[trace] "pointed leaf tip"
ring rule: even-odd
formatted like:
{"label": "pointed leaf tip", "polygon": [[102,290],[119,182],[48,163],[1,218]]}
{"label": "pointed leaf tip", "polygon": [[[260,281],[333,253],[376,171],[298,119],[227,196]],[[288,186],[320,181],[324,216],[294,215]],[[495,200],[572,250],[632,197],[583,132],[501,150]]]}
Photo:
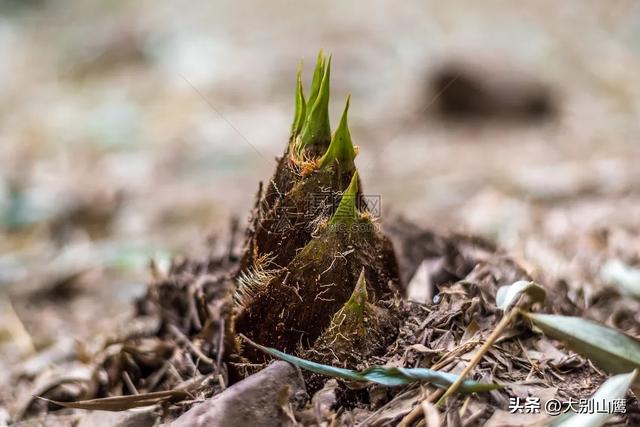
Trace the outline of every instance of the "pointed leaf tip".
{"label": "pointed leaf tip", "polygon": [[337,208],[330,221],[331,225],[340,224],[351,225],[356,220],[358,211],[357,212],[357,207],[358,179],[358,173],[356,169],[353,175],[350,184],[344,192]]}
{"label": "pointed leaf tip", "polygon": [[297,75],[296,89],[295,100],[295,110],[294,119],[291,132],[294,137],[299,134],[302,128],[306,114],[306,104],[303,91],[302,78],[301,76],[303,64],[301,60],[300,62]]}
{"label": "pointed leaf tip", "polygon": [[[350,330],[355,327],[358,331],[358,335],[362,335],[367,332],[364,330],[365,324],[363,323],[365,310],[368,299],[367,285],[363,268],[350,297],[343,305],[332,317],[328,331],[332,334],[341,335],[347,335],[351,334]],[[344,323],[347,318],[348,322]]]}
{"label": "pointed leaf tip", "polygon": [[353,145],[348,125],[348,112],[350,104],[350,95],[349,95],[338,127],[325,154],[320,160],[320,167],[326,167],[336,162],[347,167],[352,166],[356,155],[356,151]]}
{"label": "pointed leaf tip", "polygon": [[366,284],[366,280],[364,274],[364,268],[363,268],[358,279],[355,287],[350,298],[346,304],[347,306],[354,307],[362,308],[366,302],[368,298],[368,294]]}
{"label": "pointed leaf tip", "polygon": [[313,102],[311,96],[307,105],[310,109],[303,126],[300,138],[297,142],[297,149],[300,151],[310,144],[317,144],[322,151],[329,145],[331,138],[331,131],[329,117],[330,79],[331,55],[328,59],[323,66],[323,73],[318,92]]}
{"label": "pointed leaf tip", "polygon": [[[308,102],[309,107],[313,106],[318,95],[320,88],[325,69],[325,59],[324,54],[321,48],[318,54],[315,68],[313,73],[310,92]],[[307,111],[307,115],[310,113]]]}

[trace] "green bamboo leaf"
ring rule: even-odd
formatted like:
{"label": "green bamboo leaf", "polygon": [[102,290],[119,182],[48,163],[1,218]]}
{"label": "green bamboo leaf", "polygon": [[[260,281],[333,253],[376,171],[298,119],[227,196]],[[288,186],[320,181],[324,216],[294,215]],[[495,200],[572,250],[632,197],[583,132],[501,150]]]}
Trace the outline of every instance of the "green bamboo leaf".
{"label": "green bamboo leaf", "polygon": [[350,381],[366,381],[363,377],[356,372],[352,370],[325,365],[299,358],[280,351],[274,348],[265,347],[252,341],[245,336],[241,335],[249,344],[265,353],[288,362],[303,369],[320,374],[326,375],[339,378]]}
{"label": "green bamboo leaf", "polygon": [[529,297],[530,303],[543,302],[546,296],[545,290],[539,285],[534,282],[528,281],[518,281],[508,286],[503,286],[498,289],[496,296],[496,307],[506,312],[514,305],[517,303],[521,295],[526,295]]}
{"label": "green bamboo leaf", "polygon": [[[360,372],[321,364],[293,356],[272,348],[262,346],[242,336],[249,344],[266,353],[299,367],[316,373],[339,378],[350,381],[371,382],[387,386],[396,386],[408,384],[414,382],[428,382],[438,387],[446,389],[457,380],[458,376],[450,373],[436,371],[425,368],[403,368],[375,366]],[[489,384],[468,380],[463,382],[460,391],[467,393],[490,391],[503,387],[499,384]]]}
{"label": "green bamboo leaf", "polygon": [[347,117],[350,104],[350,96],[348,96],[344,110],[338,127],[325,154],[320,160],[320,167],[326,167],[331,165],[335,162],[353,167],[353,162],[357,153],[352,142],[350,132],[348,126]]}
{"label": "green bamboo leaf", "polygon": [[355,170],[349,185],[343,194],[339,204],[330,221],[330,225],[335,225],[339,224],[349,226],[357,219],[357,209],[356,202],[358,190],[358,172]]}
{"label": "green bamboo leaf", "polygon": [[607,371],[615,374],[628,372],[640,367],[640,341],[618,330],[578,317],[569,317],[557,315],[538,314],[523,312],[524,316],[530,319],[532,323],[546,334],[565,343],[569,348],[590,359]]}
{"label": "green bamboo leaf", "polygon": [[[590,399],[593,401],[594,408],[603,402],[611,402],[618,399],[624,399],[627,392],[639,374],[637,369],[630,373],[617,375],[609,378],[603,383]],[[596,411],[592,413],[575,413],[549,424],[555,427],[598,427],[604,425],[606,421],[614,415],[612,411],[602,412]]]}
{"label": "green bamboo leaf", "polygon": [[294,119],[291,132],[294,137],[301,131],[304,122],[306,111],[306,105],[303,91],[302,78],[301,76],[302,72],[302,61],[301,61],[298,69],[297,78],[295,100],[295,110]]}
{"label": "green bamboo leaf", "polygon": [[[388,367],[372,367],[358,373],[368,381],[388,386],[405,385],[414,382],[427,382],[443,389],[447,389],[458,379],[458,375],[446,372],[437,371],[426,368],[410,368]],[[461,392],[467,393],[484,392],[498,389],[504,386],[492,383],[481,383],[471,380],[465,380],[459,388]]]}
{"label": "green bamboo leaf", "polygon": [[307,105],[310,110],[307,116],[301,132],[300,137],[297,141],[297,149],[299,153],[306,147],[312,144],[316,144],[325,149],[329,145],[331,138],[331,131],[329,117],[330,79],[331,55],[324,68],[324,72],[317,97],[313,100],[311,96]]}
{"label": "green bamboo leaf", "polygon": [[[307,104],[310,108],[314,104],[320,90],[320,87],[324,73],[325,69],[325,59],[324,54],[321,48],[318,54],[317,60],[312,79],[311,87],[309,97]],[[310,111],[306,111],[306,115],[308,115]]]}

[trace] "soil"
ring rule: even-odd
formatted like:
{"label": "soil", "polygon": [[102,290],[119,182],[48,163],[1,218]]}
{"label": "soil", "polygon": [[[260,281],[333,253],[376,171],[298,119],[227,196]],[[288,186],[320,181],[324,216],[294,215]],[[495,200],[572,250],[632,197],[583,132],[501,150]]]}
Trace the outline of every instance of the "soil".
{"label": "soil", "polygon": [[[84,355],[93,373],[83,380],[70,382],[61,379],[39,393],[42,398],[64,401],[119,395],[134,395],[188,388],[189,395],[173,396],[157,406],[164,419],[176,417],[198,402],[215,395],[242,378],[260,370],[263,365],[247,360],[243,343],[233,338],[229,320],[233,305],[233,277],[237,274],[240,256],[238,238],[232,238],[225,251],[200,260],[175,261],[167,276],[156,277],[148,286],[146,294],[138,300],[133,322],[123,336],[111,338],[93,353]],[[420,303],[398,299],[385,303],[395,323],[387,323],[386,345],[380,346],[380,336],[371,336],[378,345],[372,351],[335,358],[328,357],[326,338],[320,338],[317,347],[302,353],[309,359],[356,369],[377,365],[412,367],[429,367],[457,373],[464,367],[482,339],[486,339],[501,316],[495,305],[495,297],[498,287],[534,278],[545,285],[544,277],[529,272],[506,252],[481,239],[458,235],[444,235],[425,230],[403,218],[398,218],[387,226],[397,246],[414,248],[408,256],[397,252],[402,275],[407,273],[405,269],[416,270],[417,260],[440,260],[427,285],[435,287],[436,296],[432,302]],[[535,333],[519,322],[506,331],[474,371],[473,378],[482,382],[497,382],[514,384],[504,389],[449,401],[441,416],[473,420],[471,425],[492,425],[490,420],[504,412],[511,397],[539,396],[578,399],[590,396],[606,376],[585,359],[565,349],[562,344]],[[420,384],[391,388],[374,385],[356,387],[344,381],[329,381],[325,376],[305,374],[308,392],[322,397],[329,386],[336,402],[319,418],[308,419],[309,403],[295,408],[293,417],[308,424],[331,422],[348,425],[363,422],[373,425],[394,424],[407,414],[415,403],[438,389]],[[574,315],[586,314],[559,287],[547,286],[549,302],[542,309]],[[296,352],[279,335],[259,334],[254,330],[252,338],[259,342],[273,342],[289,352]],[[38,400],[32,400],[22,411],[23,417],[34,417],[47,407]],[[640,414],[636,400],[629,401],[628,424]],[[590,314],[605,321],[596,305]],[[120,403],[119,410],[131,407],[133,401]],[[56,404],[49,404],[48,411],[60,409]],[[405,410],[389,410],[399,403]],[[621,298],[609,295],[609,301]],[[144,323],[151,328],[139,328]]]}

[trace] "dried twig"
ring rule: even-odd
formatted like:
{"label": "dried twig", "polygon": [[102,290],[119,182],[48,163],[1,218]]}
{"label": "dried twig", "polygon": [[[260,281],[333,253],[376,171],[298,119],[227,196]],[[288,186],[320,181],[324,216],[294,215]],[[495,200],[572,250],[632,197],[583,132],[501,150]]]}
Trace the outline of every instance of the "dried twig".
{"label": "dried twig", "polygon": [[480,361],[494,343],[500,336],[504,330],[518,313],[518,309],[513,308],[508,314],[503,317],[486,341],[467,366],[459,375],[456,381],[448,388],[446,392],[439,400],[436,405],[441,406],[445,402],[448,397],[457,391],[467,375]]}
{"label": "dried twig", "polygon": [[185,335],[174,325],[169,325],[169,328],[174,335],[181,341],[186,344],[190,351],[202,361],[210,365],[214,365],[215,361],[203,354],[202,351],[196,347],[190,339]]}

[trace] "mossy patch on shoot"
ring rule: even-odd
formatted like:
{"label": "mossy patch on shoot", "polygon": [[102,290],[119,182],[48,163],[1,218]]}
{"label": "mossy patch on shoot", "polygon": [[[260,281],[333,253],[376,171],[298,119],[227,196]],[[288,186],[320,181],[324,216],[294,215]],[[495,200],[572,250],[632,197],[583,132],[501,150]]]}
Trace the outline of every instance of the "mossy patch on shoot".
{"label": "mossy patch on shoot", "polygon": [[323,362],[346,367],[356,367],[363,360],[384,350],[388,344],[394,340],[397,334],[398,320],[392,304],[388,304],[389,307],[383,307],[372,303],[367,290],[367,283],[363,269],[349,299],[333,316],[329,325],[316,341],[313,346],[314,358]]}

